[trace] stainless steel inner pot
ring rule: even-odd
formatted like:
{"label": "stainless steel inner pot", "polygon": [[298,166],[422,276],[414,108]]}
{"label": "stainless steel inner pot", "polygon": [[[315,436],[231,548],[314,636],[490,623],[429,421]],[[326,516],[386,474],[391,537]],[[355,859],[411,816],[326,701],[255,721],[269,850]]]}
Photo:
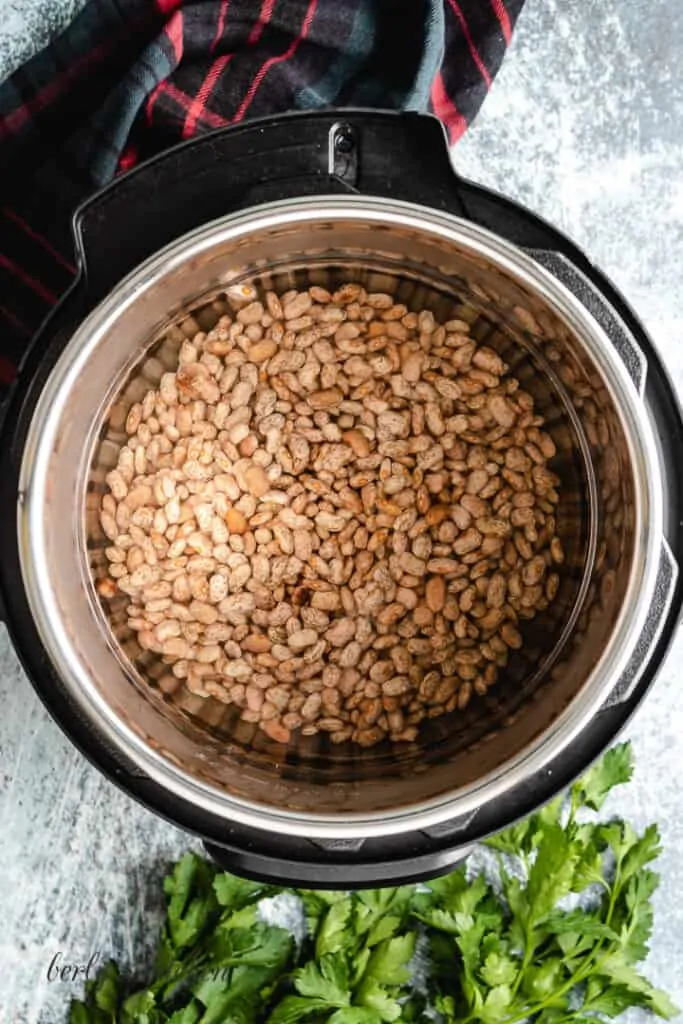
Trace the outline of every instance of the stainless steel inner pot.
{"label": "stainless steel inner pot", "polygon": [[[42,393],[32,421],[23,459],[17,529],[25,588],[46,651],[81,710],[114,745],[164,788],[230,820],[302,836],[343,837],[398,833],[455,818],[500,797],[560,753],[602,705],[634,653],[654,591],[662,541],[662,488],[653,436],[636,387],[615,348],[582,303],[536,260],[490,233],[447,214],[401,202],[350,195],[278,202],[216,221],[178,240],[131,273],[82,323],[65,348]],[[116,460],[127,409],[175,365],[179,344],[199,326],[207,330],[225,309],[224,289],[242,282],[278,288],[359,280],[373,290],[392,290],[411,308],[431,307],[438,319],[465,318],[476,338],[499,351],[543,415],[559,451],[552,467],[563,479],[556,526],[567,554],[558,595],[547,611],[521,626],[525,641],[494,689],[462,711],[423,723],[417,742],[363,749],[332,745],[324,735],[296,738],[287,750],[239,719],[237,709],[187,692],[126,630],[123,603],[112,602],[113,628],[96,594],[92,577],[105,574],[104,541],[97,513],[106,473]]]}

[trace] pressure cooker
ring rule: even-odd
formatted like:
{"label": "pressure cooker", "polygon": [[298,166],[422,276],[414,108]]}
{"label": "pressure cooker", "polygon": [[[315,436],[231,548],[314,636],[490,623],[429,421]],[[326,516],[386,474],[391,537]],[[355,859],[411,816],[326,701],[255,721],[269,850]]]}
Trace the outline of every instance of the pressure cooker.
{"label": "pressure cooker", "polygon": [[[683,423],[673,387],[649,337],[617,290],[580,250],[557,230],[511,200],[457,176],[438,120],[424,115],[347,110],[295,113],[227,128],[185,143],[120,177],[81,207],[73,220],[78,276],[32,343],[0,415],[0,610],[24,667],[45,705],[72,741],[107,776],[147,807],[199,837],[221,866],[247,876],[319,887],[387,886],[447,871],[478,841],[527,814],[567,786],[613,740],[652,685],[678,624],[683,593],[679,569],[683,556]],[[456,303],[474,310],[481,339],[501,352],[531,394],[556,445],[562,492],[557,527],[567,553],[557,599],[535,619],[498,685],[462,711],[424,722],[414,742],[331,746],[325,735],[295,737],[286,745],[238,724],[225,705],[183,691],[164,692],[156,666],[139,660],[134,638],[104,613],[93,582],[105,542],[94,514],[115,447],[116,426],[138,393],[158,383],[159,351],[173,352],[188,317],[208,327],[217,297],[242,284],[289,282],[305,273],[318,280],[385,280],[441,309]]]}

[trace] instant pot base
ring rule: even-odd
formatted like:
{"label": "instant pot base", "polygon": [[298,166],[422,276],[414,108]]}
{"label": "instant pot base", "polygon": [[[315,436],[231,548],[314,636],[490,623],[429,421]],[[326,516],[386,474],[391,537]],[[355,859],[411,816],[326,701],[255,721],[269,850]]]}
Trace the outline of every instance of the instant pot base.
{"label": "instant pot base", "polygon": [[[581,772],[623,725],[648,688],[671,637],[681,601],[680,586],[663,562],[658,581],[661,615],[655,616],[644,659],[647,663],[634,689],[626,687],[627,699],[599,712],[559,756],[506,794],[504,806],[484,806],[453,820],[395,835],[315,840],[233,823],[159,786],[96,729],[69,695],[43,652],[24,594],[13,535],[13,502],[25,433],[33,412],[36,393],[74,326],[112,284],[103,260],[74,290],[47,325],[25,363],[4,422],[0,451],[3,464],[1,517],[3,550],[1,585],[8,624],[28,672],[49,709],[83,751],[127,791],[159,813],[205,838],[211,853],[227,868],[246,875],[314,886],[368,886],[414,880],[445,871],[463,856],[470,844],[532,810]],[[647,358],[646,404],[660,442],[664,469],[683,438],[675,396],[650,343],[622,300],[569,242],[535,218],[501,198],[455,178],[449,171],[439,183],[426,182],[435,206],[446,206],[526,247],[561,254],[611,303]],[[208,175],[215,164],[210,155],[223,145],[246,149],[263,127],[254,125],[227,133],[203,139],[141,169],[118,181],[84,212],[80,231],[87,246],[98,234],[103,216],[122,202],[135,205],[135,193],[148,195],[143,175],[167,175],[190,155],[191,147],[203,147]],[[358,119],[357,133],[366,139],[366,125],[380,140],[391,123],[392,134],[406,133],[406,141],[425,130],[424,119],[348,113],[348,120]],[[678,562],[681,558],[680,485],[677,471],[669,475],[664,532]],[[335,129],[332,115],[304,115],[291,119],[302,136],[317,139]],[[140,252],[141,231],[131,243],[128,267],[147,255]],[[379,192],[385,180],[380,169],[375,178],[368,172],[367,192]],[[224,203],[221,211],[250,202],[249,195],[233,196]],[[311,187],[325,189],[327,183],[312,173],[306,180]],[[182,231],[192,210],[180,198]],[[275,136],[283,129],[278,120],[268,124]],[[289,181],[279,187],[287,195],[292,185]],[[445,170],[436,155],[432,165]],[[152,206],[159,201],[158,191],[153,193]]]}

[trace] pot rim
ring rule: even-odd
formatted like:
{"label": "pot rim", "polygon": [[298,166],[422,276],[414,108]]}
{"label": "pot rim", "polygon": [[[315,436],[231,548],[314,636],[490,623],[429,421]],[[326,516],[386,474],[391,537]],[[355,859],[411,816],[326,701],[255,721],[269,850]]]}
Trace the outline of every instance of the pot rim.
{"label": "pot rim", "polygon": [[[43,644],[60,677],[82,711],[114,747],[119,749],[142,771],[165,790],[221,818],[268,831],[322,839],[392,835],[463,818],[532,777],[557,757],[601,708],[629,662],[645,624],[656,583],[663,532],[662,482],[654,437],[641,398],[625,366],[605,332],[572,292],[526,253],[494,233],[451,214],[404,201],[354,195],[332,195],[281,200],[222,217],[184,235],[143,262],[116,286],[78,327],[61,354],[41,392],[30,425],[22,457],[17,512],[18,547],[26,595]],[[74,383],[95,347],[123,311],[172,271],[212,247],[260,230],[335,218],[382,223],[427,233],[488,260],[543,298],[588,348],[621,417],[635,480],[635,548],[626,595],[607,645],[578,694],[541,735],[509,761],[458,791],[390,810],[339,816],[289,811],[243,799],[191,775],[152,747],[130,726],[115,715],[82,664],[64,626],[55,594],[43,569],[48,559],[43,523],[49,464],[59,426],[60,403],[54,399]]]}

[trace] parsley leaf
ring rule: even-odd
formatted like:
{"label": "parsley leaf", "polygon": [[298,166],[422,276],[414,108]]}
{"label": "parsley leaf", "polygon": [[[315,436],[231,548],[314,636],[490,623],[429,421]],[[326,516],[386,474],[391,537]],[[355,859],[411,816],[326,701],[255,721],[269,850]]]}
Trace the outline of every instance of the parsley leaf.
{"label": "parsley leaf", "polygon": [[597,973],[604,976],[608,977],[611,982],[621,986],[632,995],[638,999],[638,1004],[653,1011],[659,1016],[669,1020],[678,1014],[678,1010],[666,994],[653,986],[637,972],[634,966],[628,962],[623,953],[614,953],[600,961]]}
{"label": "parsley leaf", "polygon": [[164,952],[166,957],[173,951],[177,952],[195,942],[200,935],[214,922],[217,903],[213,888],[215,872],[212,866],[192,852],[184,855],[164,881],[164,890],[168,900],[167,922],[165,932],[166,946]]}
{"label": "parsley leaf", "polygon": [[399,1019],[401,1015],[401,1005],[396,997],[376,979],[369,979],[364,983],[358,996],[359,1002],[366,1008],[370,1009],[383,1021],[391,1023]]}
{"label": "parsley leaf", "polygon": [[[287,890],[225,874],[193,853],[181,858],[163,883],[168,906],[149,986],[134,990],[110,961],[86,984],[84,999],[72,1002],[69,1024],[396,1024],[428,1024],[438,1013],[445,1024],[592,1024],[637,1006],[668,1020],[677,1012],[668,997],[639,973],[638,964],[646,957],[653,924],[652,899],[659,880],[650,865],[661,852],[659,833],[653,824],[640,835],[624,820],[601,822],[594,818],[612,787],[628,781],[633,770],[629,745],[614,746],[570,791],[486,843],[498,853],[498,877],[472,876],[464,867],[424,885],[350,892]],[[295,941],[286,931],[269,923],[279,901],[270,898],[284,892],[289,909],[301,902],[308,930]]]}
{"label": "parsley leaf", "polygon": [[400,985],[409,978],[410,973],[406,967],[415,950],[416,936],[414,932],[410,932],[384,941],[375,948],[370,958],[364,977],[377,979],[382,985]]}
{"label": "parsley leaf", "polygon": [[344,959],[335,955],[327,955],[320,958],[318,963],[310,961],[295,974],[295,987],[301,995],[313,998],[323,998],[329,1005],[341,1007],[348,1005],[350,1001],[348,969]]}
{"label": "parsley leaf", "polygon": [[513,995],[511,989],[508,985],[498,985],[489,990],[479,1012],[480,1019],[487,1024],[496,1024],[504,1018],[511,1005]]}
{"label": "parsley leaf", "polygon": [[198,1024],[201,1014],[201,1010],[198,1004],[194,1000],[184,1008],[179,1010],[168,1018],[167,1024]]}
{"label": "parsley leaf", "polygon": [[332,904],[323,917],[319,929],[316,941],[316,956],[321,957],[328,953],[336,953],[349,941],[349,921],[352,911],[352,900],[348,898]]}
{"label": "parsley leaf", "polygon": [[627,743],[621,743],[608,750],[572,788],[572,796],[579,805],[587,807],[595,811],[600,810],[608,794],[614,787],[629,782],[633,773],[632,747]]}
{"label": "parsley leaf", "polygon": [[109,960],[99,970],[95,978],[90,980],[86,984],[86,998],[84,1002],[73,1000],[70,1011],[69,1024],[116,1024],[122,996],[122,985],[118,968],[114,961]]}
{"label": "parsley leaf", "polygon": [[526,890],[527,908],[526,914],[528,921],[532,924],[542,921],[554,908],[558,901],[571,892],[575,870],[580,854],[579,847],[559,824],[551,824],[545,830],[539,842],[537,856],[530,871]]}
{"label": "parsley leaf", "polygon": [[380,1024],[382,1017],[375,1011],[365,1007],[348,1007],[337,1010],[328,1020],[328,1024]]}
{"label": "parsley leaf", "polygon": [[324,998],[308,998],[290,995],[284,998],[276,1007],[268,1018],[268,1024],[293,1024],[315,1014],[321,1014],[325,1011],[329,1011],[330,1005]]}
{"label": "parsley leaf", "polygon": [[507,956],[502,956],[498,953],[492,952],[486,958],[480,972],[483,980],[492,987],[499,985],[510,985],[515,981],[518,971],[518,964]]}
{"label": "parsley leaf", "polygon": [[253,902],[258,897],[264,896],[274,888],[268,885],[243,879],[225,872],[216,876],[213,881],[213,887],[217,900],[221,907],[234,911],[238,910]]}

